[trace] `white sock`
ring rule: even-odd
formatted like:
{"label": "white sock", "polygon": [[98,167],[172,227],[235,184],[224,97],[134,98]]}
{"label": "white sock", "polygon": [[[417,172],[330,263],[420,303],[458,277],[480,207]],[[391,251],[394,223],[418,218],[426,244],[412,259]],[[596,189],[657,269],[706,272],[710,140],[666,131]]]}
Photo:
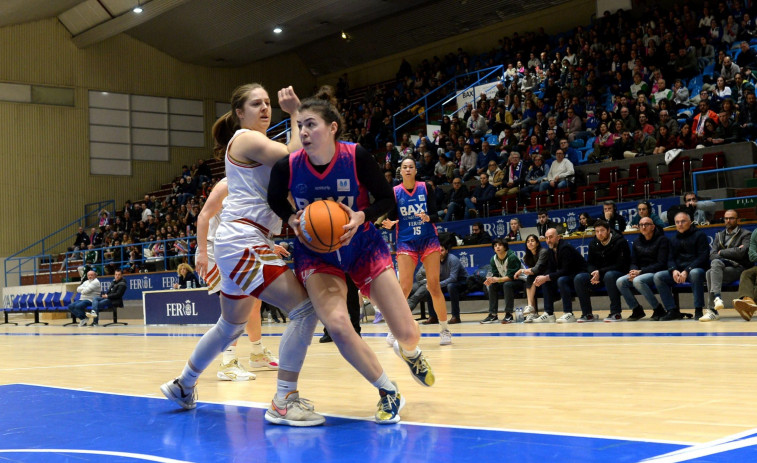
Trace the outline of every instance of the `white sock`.
{"label": "white sock", "polygon": [[222,362],[223,364],[227,364],[233,360],[237,358],[236,351],[236,347],[235,345],[231,345],[223,352],[222,357]]}
{"label": "white sock", "polygon": [[448,330],[448,322],[446,321],[439,321],[440,327],[440,331]]}
{"label": "white sock", "polygon": [[408,351],[403,348],[400,346],[401,352],[402,350],[403,355],[409,359],[414,359],[418,357],[421,353],[421,350],[416,346],[412,351]]}
{"label": "white sock", "polygon": [[251,353],[254,354],[263,354],[264,350],[263,352],[264,347],[262,343],[262,338],[261,340],[253,341],[251,343]]}
{"label": "white sock", "polygon": [[193,387],[197,382],[200,372],[196,372],[190,367],[189,363],[187,363],[178,379],[181,386],[185,388],[189,388]]}
{"label": "white sock", "polygon": [[396,387],[394,385],[389,379],[385,372],[382,371],[381,375],[376,381],[372,383],[377,388],[392,392],[392,391],[396,391]]}
{"label": "white sock", "polygon": [[280,400],[284,400],[289,393],[297,390],[297,382],[286,381],[279,379],[277,381],[277,386],[276,399]]}

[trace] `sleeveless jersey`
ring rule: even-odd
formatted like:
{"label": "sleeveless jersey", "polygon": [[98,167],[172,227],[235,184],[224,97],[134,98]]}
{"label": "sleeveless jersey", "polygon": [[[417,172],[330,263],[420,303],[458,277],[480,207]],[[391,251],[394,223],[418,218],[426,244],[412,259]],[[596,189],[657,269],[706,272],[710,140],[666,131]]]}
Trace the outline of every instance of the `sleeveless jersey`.
{"label": "sleeveless jersey", "polygon": [[302,149],[291,154],[289,159],[290,173],[289,189],[292,195],[298,210],[304,209],[308,205],[314,201],[328,199],[343,203],[355,211],[367,208],[369,204],[368,191],[358,183],[355,159],[355,150],[357,145],[353,143],[337,142],[336,152],[332,160],[323,173],[318,173],[311,165],[306,152]]}
{"label": "sleeveless jersey", "polygon": [[221,213],[221,222],[231,222],[236,220],[251,221],[269,231],[271,235],[279,234],[281,230],[281,220],[270,208],[267,201],[267,193],[270,177],[271,167],[255,162],[250,162],[234,159],[229,153],[229,148],[237,136],[250,130],[246,129],[239,129],[232,137],[228,143],[225,158],[225,165],[228,188],[228,195],[223,202],[223,209]]}
{"label": "sleeveless jersey", "polygon": [[428,214],[426,198],[428,194],[425,182],[416,182],[413,191],[409,192],[401,184],[394,187],[394,192],[397,204],[398,216],[398,222],[396,230],[397,236],[397,242],[405,242],[432,237],[436,237],[437,233],[435,225],[429,222],[423,222],[416,214],[423,213]]}

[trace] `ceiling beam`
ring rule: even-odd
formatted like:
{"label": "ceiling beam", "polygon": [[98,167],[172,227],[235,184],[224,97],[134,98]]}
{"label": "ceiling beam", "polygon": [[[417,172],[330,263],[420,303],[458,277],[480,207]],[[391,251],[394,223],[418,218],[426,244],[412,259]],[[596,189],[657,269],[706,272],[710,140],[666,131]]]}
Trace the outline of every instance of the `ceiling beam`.
{"label": "ceiling beam", "polygon": [[84,48],[112,37],[159,16],[168,11],[191,0],[152,0],[148,2],[142,2],[143,13],[138,14],[134,13],[130,10],[123,14],[89,29],[73,37],[72,40],[75,45],[80,48]]}

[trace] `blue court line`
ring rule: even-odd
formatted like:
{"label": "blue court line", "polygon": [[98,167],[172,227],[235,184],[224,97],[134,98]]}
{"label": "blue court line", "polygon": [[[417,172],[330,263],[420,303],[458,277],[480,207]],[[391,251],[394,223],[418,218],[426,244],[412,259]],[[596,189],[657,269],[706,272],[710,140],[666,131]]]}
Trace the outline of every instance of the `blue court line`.
{"label": "blue court line", "polygon": [[[519,332],[515,333],[507,332],[505,333],[453,333],[452,337],[543,337],[566,338],[607,338],[630,337],[757,337],[757,332],[626,332],[593,332]],[[84,333],[80,332],[64,333],[20,333],[4,332],[0,336],[120,336],[143,337],[200,337],[205,333],[120,333],[90,332]],[[386,337],[386,333],[361,333],[362,337],[376,337],[381,338]],[[262,333],[263,337],[280,337],[283,333]],[[421,333],[421,337],[438,337],[437,333]],[[317,334],[313,337],[318,338],[322,335]]]}
{"label": "blue court line", "polygon": [[[200,403],[193,411],[184,411],[168,400],[28,385],[13,384],[0,387],[0,429],[4,430],[0,445],[0,458],[34,463],[39,462],[86,461],[92,462],[133,461],[142,455],[144,461],[174,460],[201,462],[257,461],[266,462],[300,462],[304,461],[345,462],[420,463],[501,462],[505,463],[582,462],[636,462],[688,448],[687,444],[522,431],[427,425],[415,423],[381,426],[370,421],[328,416],[324,426],[309,428],[294,428],[267,424],[263,418],[264,409],[235,405]],[[738,450],[741,461],[755,461],[757,449],[751,448]],[[134,455],[131,459],[114,459],[115,454]],[[372,409],[373,400],[366,399],[366,410]],[[688,461],[717,461],[704,459]]]}

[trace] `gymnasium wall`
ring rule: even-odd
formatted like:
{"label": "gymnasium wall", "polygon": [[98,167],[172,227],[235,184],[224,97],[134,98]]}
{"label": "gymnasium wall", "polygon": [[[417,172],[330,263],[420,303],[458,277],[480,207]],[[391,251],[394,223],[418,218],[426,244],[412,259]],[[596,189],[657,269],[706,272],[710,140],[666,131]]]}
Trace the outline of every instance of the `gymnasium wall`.
{"label": "gymnasium wall", "polygon": [[[481,29],[454,36],[410,50],[402,52],[364,64],[319,77],[318,85],[335,84],[343,73],[347,72],[351,88],[355,89],[378,82],[394,79],[403,57],[415,67],[424,59],[431,60],[435,55],[442,59],[449,52],[456,53],[459,47],[471,55],[483,53],[495,48],[499,39],[517,32],[522,35],[529,31],[536,31],[543,26],[547,34],[553,34],[568,30],[580,24],[585,25],[589,24],[596,11],[596,0],[575,0],[557,6],[521,16],[509,18],[503,21]],[[475,8],[475,2],[470,2],[464,7]]]}
{"label": "gymnasium wall", "polygon": [[[71,42],[69,33],[55,18],[18,25],[0,28],[0,82],[65,87],[74,89],[75,103],[73,107],[20,103],[0,102],[0,153],[2,164],[3,199],[0,203],[0,256],[7,256],[83,215],[83,204],[113,198],[119,208],[126,199],[141,199],[143,193],[153,190],[180,173],[180,166],[211,156],[212,143],[209,131],[215,118],[215,102],[228,102],[232,90],[239,84],[254,81],[262,82],[271,92],[276,105],[275,91],[285,85],[293,85],[301,95],[310,94],[316,82],[296,54],[288,54],[240,68],[213,68],[183,63],[122,33],[85,49],[79,49]],[[153,96],[200,99],[205,103],[206,148],[171,148],[169,162],[132,161],[132,176],[93,176],[89,174],[88,112],[87,93],[89,89]]]}

